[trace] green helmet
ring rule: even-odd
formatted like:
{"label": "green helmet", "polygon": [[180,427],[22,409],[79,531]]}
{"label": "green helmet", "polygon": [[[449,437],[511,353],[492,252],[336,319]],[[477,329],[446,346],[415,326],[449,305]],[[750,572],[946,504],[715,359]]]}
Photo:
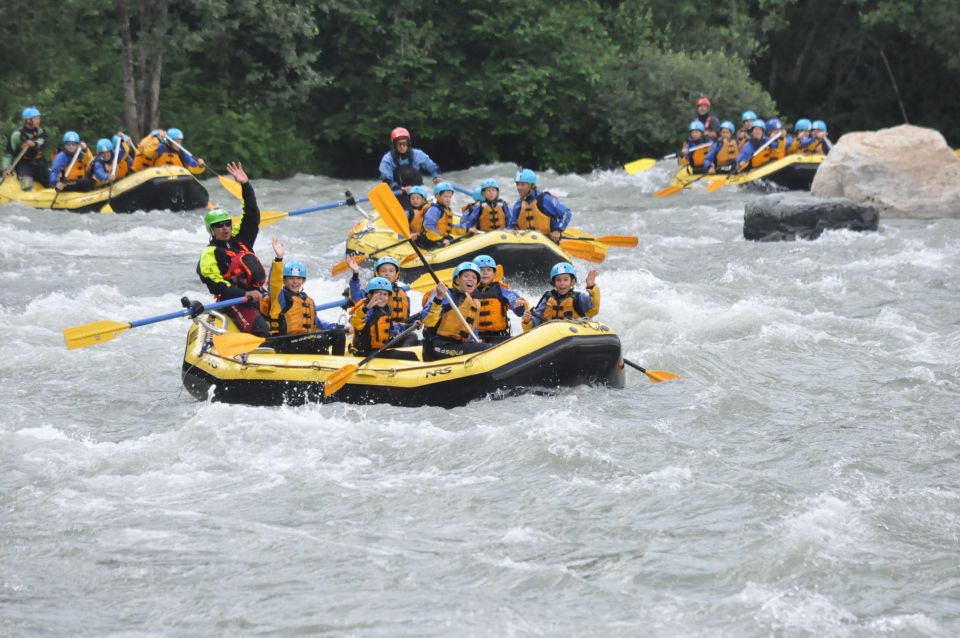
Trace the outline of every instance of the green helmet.
{"label": "green helmet", "polygon": [[216,208],[206,213],[205,218],[205,227],[212,236],[213,233],[211,225],[231,220],[230,214],[228,211],[222,208]]}

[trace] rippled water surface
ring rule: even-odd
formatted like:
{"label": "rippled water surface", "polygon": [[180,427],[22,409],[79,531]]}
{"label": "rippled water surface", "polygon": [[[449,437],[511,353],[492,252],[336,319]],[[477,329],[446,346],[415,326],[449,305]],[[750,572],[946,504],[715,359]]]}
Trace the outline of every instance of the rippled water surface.
{"label": "rippled water surface", "polygon": [[[482,400],[457,410],[338,405],[262,408],[196,402],[181,387],[179,374],[187,320],[170,321],[127,331],[110,343],[70,352],[63,347],[63,328],[103,319],[127,321],[178,310],[182,294],[208,299],[193,270],[206,240],[201,213],[73,214],[0,206],[0,261],[6,285],[0,309],[7,330],[0,351],[4,398],[0,426],[0,635],[238,635],[953,636],[960,633],[960,496],[958,489],[960,366],[960,222],[882,219],[879,233],[829,232],[817,241],[756,244],[741,237],[743,205],[752,195],[732,188],[653,199],[669,174],[660,168],[644,174],[541,175],[542,183],[573,207],[576,225],[599,234],[638,234],[638,249],[613,249],[601,269],[602,319],[619,332],[627,358],[683,377],[657,386],[630,370],[625,391],[579,387],[559,396]],[[357,213],[344,208],[282,220],[260,236],[258,253],[270,260],[269,236],[276,233],[311,271],[307,289],[318,301],[335,299],[345,284],[328,276]],[[263,209],[287,210],[363,192],[374,184],[305,177],[255,184]],[[466,187],[492,176],[509,185],[516,167],[497,164],[447,176]],[[207,182],[214,199],[240,210],[214,182]]]}

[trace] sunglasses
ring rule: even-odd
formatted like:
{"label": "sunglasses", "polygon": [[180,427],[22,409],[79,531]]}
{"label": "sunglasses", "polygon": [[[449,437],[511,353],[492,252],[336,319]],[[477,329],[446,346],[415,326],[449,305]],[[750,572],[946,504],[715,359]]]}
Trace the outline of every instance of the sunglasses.
{"label": "sunglasses", "polygon": [[231,220],[227,220],[225,221],[220,222],[212,224],[211,223],[211,228],[217,229],[218,228],[223,228],[232,227],[232,222]]}

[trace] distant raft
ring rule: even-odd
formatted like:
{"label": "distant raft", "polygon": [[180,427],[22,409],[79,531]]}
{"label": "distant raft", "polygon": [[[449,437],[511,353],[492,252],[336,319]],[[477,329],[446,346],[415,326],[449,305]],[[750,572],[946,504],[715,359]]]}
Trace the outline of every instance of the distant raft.
{"label": "distant raft", "polygon": [[674,175],[670,185],[685,186],[695,181],[708,183],[721,179],[726,180],[726,186],[741,185],[756,183],[762,180],[788,190],[798,190],[809,191],[818,168],[825,159],[825,155],[815,155],[793,154],[770,162],[760,167],[736,174],[720,175],[707,175],[690,172],[687,167],[680,168]]}
{"label": "distant raft", "polygon": [[610,328],[594,320],[551,321],[482,352],[430,362],[421,361],[421,347],[401,348],[411,360],[375,358],[356,372],[345,386],[329,397],[324,397],[324,382],[333,373],[347,364],[359,364],[360,357],[307,354],[280,354],[265,346],[247,354],[225,357],[217,352],[211,338],[220,331],[237,332],[233,323],[217,313],[200,316],[188,332],[182,368],[183,385],[197,399],[257,405],[299,404],[338,401],[359,404],[383,403],[409,407],[432,406],[452,408],[489,396],[507,396],[586,384],[623,388],[625,377],[619,338]]}
{"label": "distant raft", "polygon": [[35,183],[33,191],[22,191],[15,176],[7,177],[0,186],[0,204],[18,203],[41,209],[67,210],[75,212],[91,212],[102,211],[109,205],[105,212],[132,212],[140,210],[166,210],[179,211],[206,208],[209,198],[206,188],[186,169],[178,166],[168,166],[148,168],[131,174],[117,181],[111,190],[108,186],[86,192],[61,192],[58,197],[55,190]]}
{"label": "distant raft", "polygon": [[[435,270],[449,269],[480,254],[489,255],[500,264],[511,279],[547,283],[550,267],[560,261],[572,261],[574,257],[587,258],[596,263],[606,258],[607,246],[599,242],[575,242],[576,254],[569,252],[539,231],[523,231],[502,229],[460,238],[447,247],[423,251],[427,260]],[[361,221],[350,230],[346,244],[346,256],[364,254],[372,264],[377,258],[389,256],[400,262],[403,280],[410,281],[428,272],[416,255],[410,245],[384,224],[377,216],[371,221]],[[562,235],[566,238],[587,237],[585,232],[569,227]]]}

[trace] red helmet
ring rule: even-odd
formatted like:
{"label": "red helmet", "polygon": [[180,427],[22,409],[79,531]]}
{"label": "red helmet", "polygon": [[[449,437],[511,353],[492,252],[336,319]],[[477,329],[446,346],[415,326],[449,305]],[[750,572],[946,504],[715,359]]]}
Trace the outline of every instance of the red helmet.
{"label": "red helmet", "polygon": [[711,104],[708,98],[704,96],[702,96],[696,101],[696,106],[706,106],[710,108]]}
{"label": "red helmet", "polygon": [[397,127],[391,131],[391,142],[395,142],[399,139],[403,138],[410,139],[410,134],[408,130],[402,127]]}

